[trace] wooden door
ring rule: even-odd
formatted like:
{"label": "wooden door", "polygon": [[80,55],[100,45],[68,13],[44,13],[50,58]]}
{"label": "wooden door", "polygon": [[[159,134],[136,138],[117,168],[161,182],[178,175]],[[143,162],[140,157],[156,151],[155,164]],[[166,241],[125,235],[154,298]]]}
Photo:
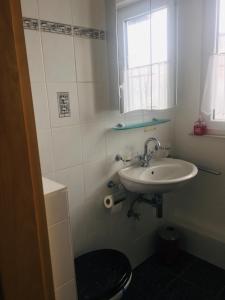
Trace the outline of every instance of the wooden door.
{"label": "wooden door", "polygon": [[27,62],[20,4],[20,0],[0,0],[0,300],[55,300],[54,294],[47,229],[39,159],[31,92]]}

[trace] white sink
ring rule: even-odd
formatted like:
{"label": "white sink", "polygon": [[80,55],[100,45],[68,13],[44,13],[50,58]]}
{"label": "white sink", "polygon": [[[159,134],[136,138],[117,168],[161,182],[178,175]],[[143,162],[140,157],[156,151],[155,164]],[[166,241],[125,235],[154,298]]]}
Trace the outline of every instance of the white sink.
{"label": "white sink", "polygon": [[152,160],[150,163],[150,167],[145,168],[137,165],[128,167],[120,170],[119,174],[121,182],[125,187],[128,191],[138,193],[144,194],[149,193],[164,193],[172,191],[177,188],[181,187],[197,175],[198,171],[197,167],[193,164],[182,160],[167,158],[156,160]]}

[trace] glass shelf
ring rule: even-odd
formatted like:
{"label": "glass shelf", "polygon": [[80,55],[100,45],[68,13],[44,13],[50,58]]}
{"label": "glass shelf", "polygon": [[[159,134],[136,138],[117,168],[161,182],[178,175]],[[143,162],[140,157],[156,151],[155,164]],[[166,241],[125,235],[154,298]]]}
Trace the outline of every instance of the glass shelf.
{"label": "glass shelf", "polygon": [[146,127],[153,126],[169,122],[172,120],[168,119],[157,119],[155,118],[151,121],[138,123],[128,124],[119,124],[112,128],[112,130],[119,131],[125,130],[129,130],[133,129],[142,128]]}

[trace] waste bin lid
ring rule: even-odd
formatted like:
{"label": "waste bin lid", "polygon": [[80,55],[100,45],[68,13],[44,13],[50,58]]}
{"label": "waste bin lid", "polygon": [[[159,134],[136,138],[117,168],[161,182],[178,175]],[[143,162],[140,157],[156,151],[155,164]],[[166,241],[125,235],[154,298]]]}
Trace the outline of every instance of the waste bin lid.
{"label": "waste bin lid", "polygon": [[75,259],[75,264],[78,294],[80,300],[100,300],[109,299],[114,296],[120,291],[124,288],[129,281],[131,277],[132,271],[129,261],[125,255],[118,251],[114,250],[106,249],[108,250],[101,250],[90,252],[79,257]]}

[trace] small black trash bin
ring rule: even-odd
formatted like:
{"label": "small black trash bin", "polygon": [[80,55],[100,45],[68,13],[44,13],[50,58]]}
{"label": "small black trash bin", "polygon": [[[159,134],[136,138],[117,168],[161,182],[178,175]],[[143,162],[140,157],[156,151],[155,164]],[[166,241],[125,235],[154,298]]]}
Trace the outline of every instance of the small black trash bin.
{"label": "small black trash bin", "polygon": [[77,278],[77,282],[78,296],[79,300],[100,300],[121,299],[123,293],[128,287],[131,281],[132,275],[132,269],[129,261],[127,257],[122,253],[116,250],[108,249],[101,249],[103,250],[98,250],[84,254],[75,259],[75,266]]}
{"label": "small black trash bin", "polygon": [[158,234],[158,253],[159,257],[162,262],[162,263],[170,265],[174,263],[176,260],[179,254],[179,249],[180,237],[179,233],[174,227],[170,226],[166,226],[159,229]]}

